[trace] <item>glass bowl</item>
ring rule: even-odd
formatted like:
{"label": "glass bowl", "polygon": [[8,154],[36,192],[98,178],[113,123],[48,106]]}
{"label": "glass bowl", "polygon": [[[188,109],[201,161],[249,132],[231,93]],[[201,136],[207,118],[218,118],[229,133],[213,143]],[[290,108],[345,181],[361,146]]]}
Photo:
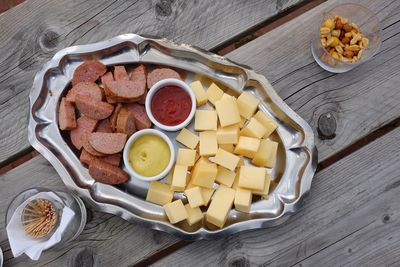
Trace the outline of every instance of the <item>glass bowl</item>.
{"label": "glass bowl", "polygon": [[[330,72],[337,73],[344,73],[367,61],[376,54],[381,44],[381,30],[379,24],[379,20],[371,10],[359,4],[343,4],[335,7],[328,11],[323,13],[321,22],[316,26],[316,33],[312,41],[311,46],[312,54],[316,62],[324,69]],[[335,16],[349,19],[349,23],[354,23],[358,26],[364,37],[369,38],[369,44],[364,50],[361,58],[357,61],[353,63],[349,62],[345,62],[339,59],[334,58],[322,44],[320,38],[320,27],[325,20],[329,18],[333,20]]]}

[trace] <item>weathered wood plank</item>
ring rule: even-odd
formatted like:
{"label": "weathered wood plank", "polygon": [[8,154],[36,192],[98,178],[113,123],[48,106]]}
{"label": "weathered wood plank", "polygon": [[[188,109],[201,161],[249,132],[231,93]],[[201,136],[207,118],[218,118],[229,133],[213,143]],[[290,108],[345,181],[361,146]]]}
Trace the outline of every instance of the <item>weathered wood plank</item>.
{"label": "weathered wood plank", "polygon": [[400,193],[400,180],[399,165],[400,127],[391,132],[317,174],[314,180],[311,194],[306,200],[304,207],[284,224],[270,229],[247,232],[230,236],[217,241],[201,241],[193,243],[157,262],[154,266],[211,266],[217,264],[223,266],[246,266],[251,265],[258,266],[262,264],[268,266],[326,266],[389,266],[400,261],[399,245],[400,241],[400,235],[398,228],[400,221],[400,207],[397,200]]}
{"label": "weathered wood plank", "polygon": [[90,43],[107,39],[123,33],[129,32],[162,36],[180,42],[190,43],[206,49],[212,49],[303,0],[296,0],[280,1],[276,0],[234,1],[225,0],[221,1],[185,1],[181,0],[137,1],[96,1],[30,0],[0,15],[0,84],[0,115],[2,122],[0,128],[0,163],[29,147],[27,139],[27,131],[28,95],[35,74],[45,62],[51,58],[55,52],[67,46]]}
{"label": "weathered wood plank", "polygon": [[[130,223],[118,217],[99,212],[95,212],[88,210],[89,214],[88,218],[88,222],[82,234],[75,241],[65,245],[61,248],[44,253],[38,262],[32,262],[24,255],[18,258],[13,258],[9,246],[4,223],[0,223],[0,245],[5,253],[5,266],[31,266],[35,265],[58,266],[112,266],[117,264],[119,266],[129,266],[136,262],[140,261],[160,250],[178,241],[178,239],[165,233],[151,230],[146,227],[134,223]],[[15,169],[0,177],[0,195],[2,200],[0,203],[0,218],[5,218],[5,214],[8,205],[14,196],[29,188],[37,186],[45,187],[55,190],[65,190],[65,187],[58,175],[48,162],[42,156],[38,156]]]}

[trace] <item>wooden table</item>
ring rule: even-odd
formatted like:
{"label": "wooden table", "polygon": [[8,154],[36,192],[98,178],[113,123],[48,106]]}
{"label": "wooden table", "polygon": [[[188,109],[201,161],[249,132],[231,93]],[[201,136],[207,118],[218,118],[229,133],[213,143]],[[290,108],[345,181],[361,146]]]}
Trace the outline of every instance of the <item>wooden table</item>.
{"label": "wooden table", "polygon": [[[310,39],[323,11],[348,0],[312,1],[291,0],[287,1],[231,1],[227,0],[213,1],[156,0],[152,1],[93,1],[30,0],[0,15],[0,165],[4,174],[0,176],[0,217],[4,218],[6,208],[14,195],[26,189],[38,185],[53,189],[66,189],[55,171],[43,157],[34,153],[27,140],[28,95],[35,73],[57,50],[72,45],[100,41],[122,33],[131,32],[164,36],[178,42],[190,43],[215,52],[226,53],[228,58],[251,67],[268,78],[280,96],[314,128],[319,155],[319,163],[310,194],[301,210],[282,225],[269,229],[250,231],[233,235],[217,241],[185,242],[165,233],[154,231],[111,215],[90,210],[87,226],[78,239],[58,249],[45,252],[37,263],[24,256],[13,258],[8,243],[4,223],[0,224],[0,245],[4,252],[6,266],[44,265],[49,266],[122,266],[153,264],[163,266],[263,265],[280,266],[334,266],[338,265],[371,266],[399,265],[400,259],[400,148],[400,2],[391,0],[374,1],[370,0],[358,1],[375,12],[381,23],[383,41],[380,51],[373,59],[348,73],[334,74],[326,72],[315,63],[310,53]],[[255,39],[236,49],[238,44],[250,39]]]}

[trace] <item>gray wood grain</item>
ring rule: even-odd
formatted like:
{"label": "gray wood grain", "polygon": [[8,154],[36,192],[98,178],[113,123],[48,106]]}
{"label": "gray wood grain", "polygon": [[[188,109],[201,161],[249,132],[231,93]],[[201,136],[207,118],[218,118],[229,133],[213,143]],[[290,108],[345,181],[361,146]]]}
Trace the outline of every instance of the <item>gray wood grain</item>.
{"label": "gray wood grain", "polygon": [[282,225],[272,228],[241,233],[216,241],[200,241],[189,245],[157,262],[154,266],[262,266],[382,266],[397,265],[400,261],[400,235],[399,231],[400,219],[400,206],[398,202],[398,197],[400,193],[400,175],[399,171],[400,145],[400,127],[373,142],[317,174],[314,178],[311,193],[302,209]]}
{"label": "gray wood grain", "polygon": [[107,39],[123,33],[136,33],[163,36],[178,42],[186,42],[207,49],[212,49],[228,41],[236,36],[284,10],[302,1],[298,0],[281,1],[275,0],[231,1],[227,0],[219,1],[150,0],[132,1],[83,0],[75,1],[53,0],[30,0],[0,15],[0,116],[1,120],[0,129],[0,163],[28,148],[27,133],[28,94],[35,74],[47,60],[51,58],[55,52],[68,46],[95,42]]}

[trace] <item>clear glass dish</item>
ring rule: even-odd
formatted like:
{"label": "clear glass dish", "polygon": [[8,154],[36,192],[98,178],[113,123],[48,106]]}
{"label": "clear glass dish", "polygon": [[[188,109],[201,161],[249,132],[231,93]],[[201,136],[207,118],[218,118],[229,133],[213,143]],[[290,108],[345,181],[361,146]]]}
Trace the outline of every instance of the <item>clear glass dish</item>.
{"label": "clear glass dish", "polygon": [[[322,19],[316,28],[316,33],[311,43],[311,48],[312,54],[316,62],[324,69],[330,72],[337,73],[344,73],[364,63],[374,56],[379,49],[381,42],[381,31],[378,19],[372,11],[361,5],[357,4],[341,4],[322,14]],[[321,43],[320,36],[320,26],[325,20],[329,18],[333,19],[336,16],[349,19],[349,23],[355,23],[360,29],[364,37],[369,38],[369,44],[363,52],[361,59],[354,63],[350,63],[334,58]]]}

